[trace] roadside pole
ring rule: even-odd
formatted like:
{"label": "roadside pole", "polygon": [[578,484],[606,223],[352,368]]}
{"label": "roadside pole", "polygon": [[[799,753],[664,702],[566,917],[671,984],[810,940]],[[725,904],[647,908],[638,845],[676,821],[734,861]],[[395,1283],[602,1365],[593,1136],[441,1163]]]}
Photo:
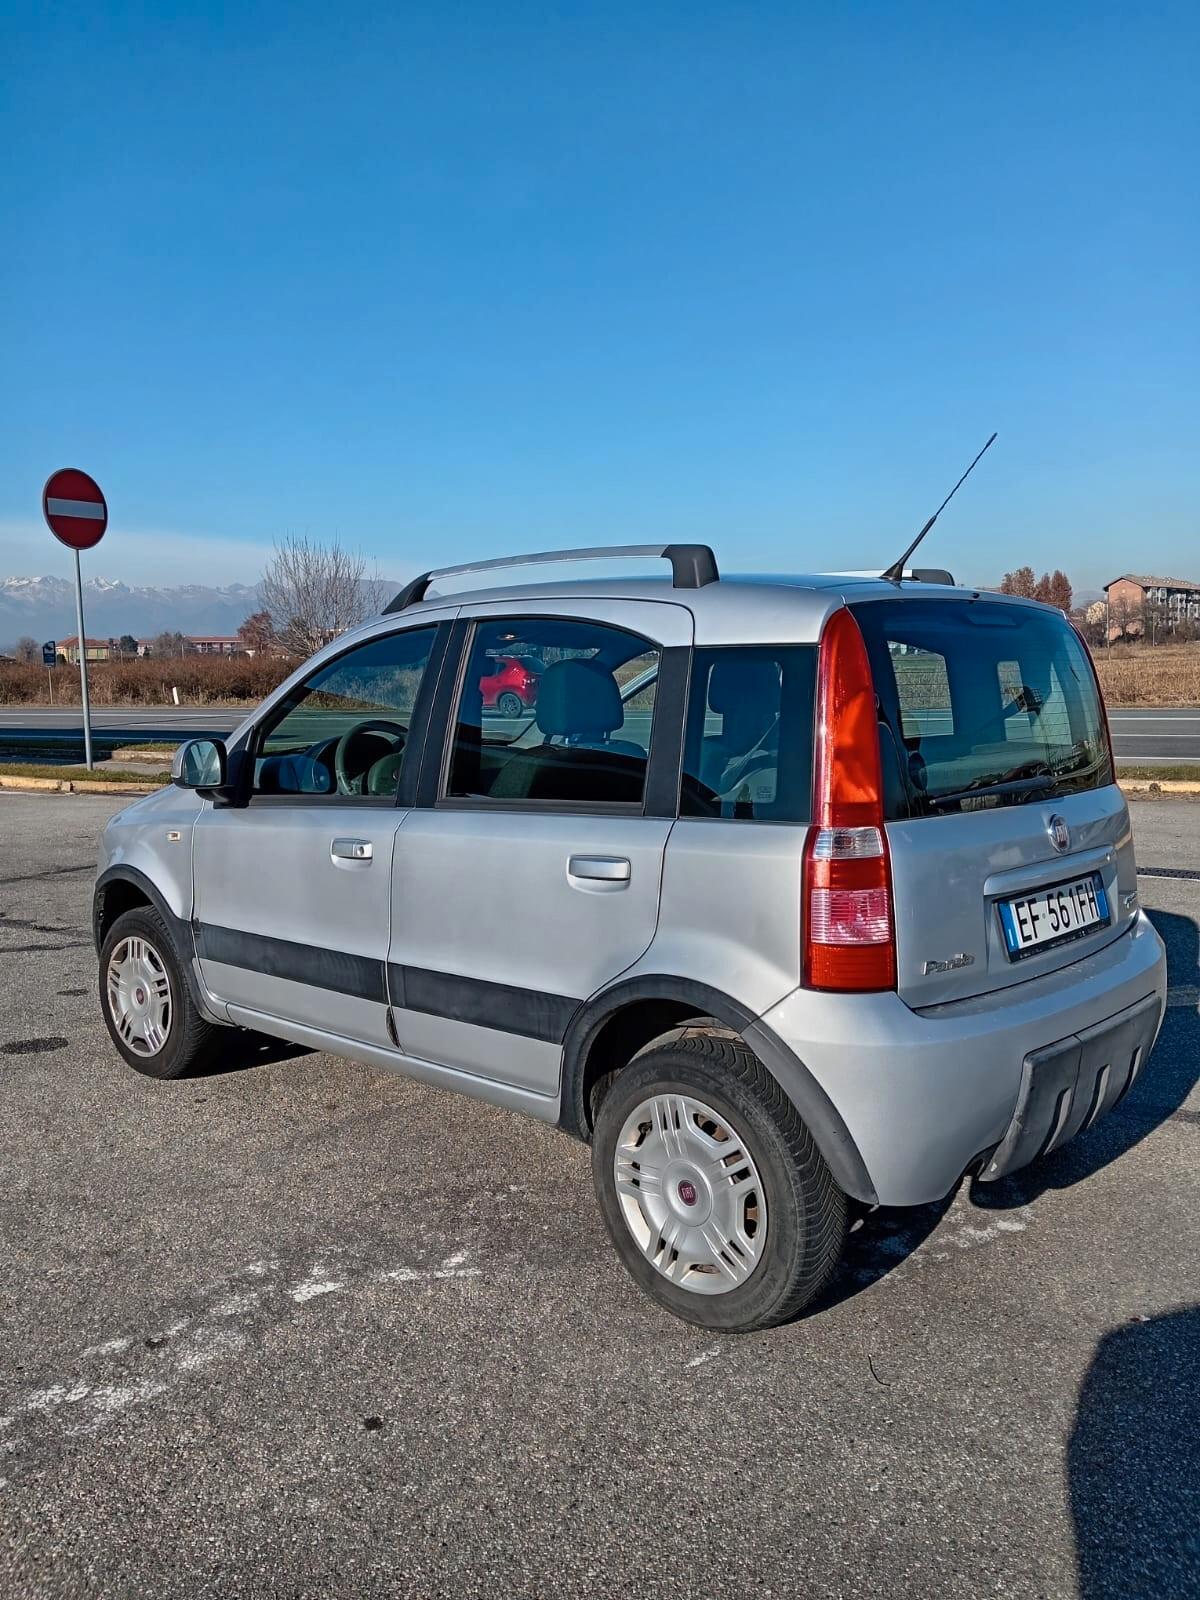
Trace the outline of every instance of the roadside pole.
{"label": "roadside pole", "polygon": [[74,555],[77,634],[86,768],[91,771],[93,764],[87,660],[87,640],[84,617],[80,552],[98,545],[106,530],[108,518],[106,501],[97,483],[87,474],[77,469],[61,469],[51,475],[44,486],[42,498],[43,515],[52,533],[63,544],[72,549]]}
{"label": "roadside pole", "polygon": [[87,659],[87,652],[83,605],[81,567],[79,549],[74,549],[77,630],[86,769],[93,770],[93,763]]}

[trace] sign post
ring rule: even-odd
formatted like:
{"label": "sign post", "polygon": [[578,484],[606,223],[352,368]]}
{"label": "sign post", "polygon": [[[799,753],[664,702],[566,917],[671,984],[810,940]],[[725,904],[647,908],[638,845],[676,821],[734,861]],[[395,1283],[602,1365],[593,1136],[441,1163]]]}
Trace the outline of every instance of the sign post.
{"label": "sign post", "polygon": [[60,469],[50,476],[43,490],[42,503],[45,520],[55,538],[74,551],[77,630],[86,767],[92,770],[93,764],[87,668],[87,648],[83,606],[80,550],[94,548],[105,534],[108,517],[106,502],[98,485],[89,475],[76,469]]}
{"label": "sign post", "polygon": [[42,655],[43,665],[47,668],[49,693],[51,707],[54,703],[52,669],[56,663],[57,657],[57,643],[53,639],[42,644]]}

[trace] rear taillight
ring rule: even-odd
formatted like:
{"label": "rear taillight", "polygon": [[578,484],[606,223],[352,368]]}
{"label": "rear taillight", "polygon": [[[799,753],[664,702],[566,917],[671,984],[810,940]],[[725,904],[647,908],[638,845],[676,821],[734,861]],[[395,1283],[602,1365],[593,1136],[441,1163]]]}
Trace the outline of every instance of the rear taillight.
{"label": "rear taillight", "polygon": [[882,785],[875,694],[865,643],[853,615],[845,608],[832,615],[822,634],[818,666],[816,751],[813,818],[804,856],[804,981],[809,987],[839,991],[889,990],[896,986],[896,963],[890,867],[883,824]]}

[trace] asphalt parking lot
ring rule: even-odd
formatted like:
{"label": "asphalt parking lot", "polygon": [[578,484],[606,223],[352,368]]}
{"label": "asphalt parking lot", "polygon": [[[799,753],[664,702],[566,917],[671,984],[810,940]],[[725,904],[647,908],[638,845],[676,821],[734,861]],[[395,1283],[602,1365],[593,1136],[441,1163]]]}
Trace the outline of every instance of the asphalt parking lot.
{"label": "asphalt parking lot", "polygon": [[792,1328],[723,1341],[677,1323],[638,1294],[607,1244],[593,1203],[586,1151],[545,1127],[331,1057],[280,1050],[255,1057],[231,1034],[227,1072],[172,1084],[140,1078],[119,1062],[100,1021],[88,916],[97,834],[117,802],[104,797],[0,795],[0,1593],[16,1596],[840,1596],[1179,1596],[1200,1593],[1200,971],[1200,804],[1145,801],[1134,806],[1143,899],[1169,945],[1172,1001],[1157,1051],[1126,1103],[1059,1155],[993,1189],[962,1190],[944,1206],[872,1216],[854,1233],[848,1266],[822,1306]]}

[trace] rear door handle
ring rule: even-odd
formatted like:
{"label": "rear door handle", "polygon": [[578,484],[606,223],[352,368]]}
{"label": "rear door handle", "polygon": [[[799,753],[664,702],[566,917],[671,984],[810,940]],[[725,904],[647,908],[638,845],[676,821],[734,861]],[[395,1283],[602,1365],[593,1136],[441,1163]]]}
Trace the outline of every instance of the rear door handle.
{"label": "rear door handle", "polygon": [[331,841],[331,856],[335,859],[370,862],[373,856],[372,842],[364,839],[348,838],[336,838]]}
{"label": "rear door handle", "polygon": [[570,857],[568,863],[568,881],[574,883],[578,880],[581,887],[617,889],[626,887],[631,879],[631,864],[628,858],[577,855]]}

